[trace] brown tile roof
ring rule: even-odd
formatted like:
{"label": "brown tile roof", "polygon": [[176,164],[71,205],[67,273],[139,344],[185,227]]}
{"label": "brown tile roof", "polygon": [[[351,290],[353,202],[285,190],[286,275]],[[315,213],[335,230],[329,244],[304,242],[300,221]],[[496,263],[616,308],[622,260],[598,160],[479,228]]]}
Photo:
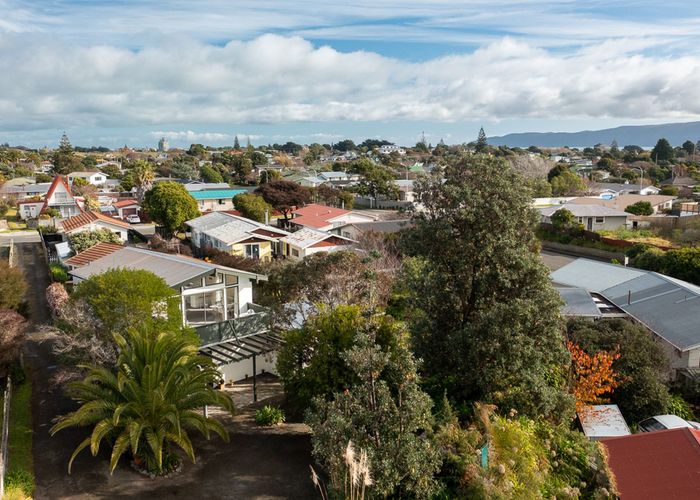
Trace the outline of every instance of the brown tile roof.
{"label": "brown tile roof", "polygon": [[93,222],[100,221],[127,228],[130,228],[129,224],[123,221],[109,217],[97,212],[91,211],[87,211],[62,221],[62,225],[65,232],[69,232]]}
{"label": "brown tile roof", "polygon": [[660,499],[688,500],[700,498],[700,431],[688,428],[682,428],[638,434],[603,440],[609,454],[609,464],[615,476],[621,499]]}
{"label": "brown tile roof", "polygon": [[124,248],[123,246],[118,244],[105,242],[100,242],[84,251],[66,260],[64,263],[69,266],[74,267],[80,267],[88,264],[98,259],[109,255],[118,250]]}
{"label": "brown tile roof", "polygon": [[112,205],[116,208],[121,208],[134,205],[139,205],[138,201],[133,199],[125,199],[127,200],[122,200],[115,203]]}

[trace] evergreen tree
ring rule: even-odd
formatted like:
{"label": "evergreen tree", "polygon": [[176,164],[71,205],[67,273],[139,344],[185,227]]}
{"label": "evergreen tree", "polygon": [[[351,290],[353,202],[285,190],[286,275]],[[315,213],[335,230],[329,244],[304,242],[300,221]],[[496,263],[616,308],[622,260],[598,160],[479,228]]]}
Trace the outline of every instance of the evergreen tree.
{"label": "evergreen tree", "polygon": [[64,132],[61,138],[59,148],[54,153],[52,157],[53,171],[54,175],[65,175],[80,168],[80,160],[74,153],[74,149],[66,133]]}
{"label": "evergreen tree", "polygon": [[483,128],[481,126],[475,146],[475,152],[479,153],[483,153],[487,152],[488,148],[488,144],[486,135]]}
{"label": "evergreen tree", "polygon": [[561,390],[565,383],[563,376],[569,363],[559,311],[559,297],[550,284],[548,271],[539,258],[539,245],[534,233],[538,215],[530,207],[530,192],[520,175],[503,159],[474,156],[461,159],[446,167],[444,177],[433,176],[417,182],[418,200],[425,210],[414,214],[415,228],[406,233],[406,251],[417,258],[416,270],[405,277],[404,287],[408,295],[407,311],[412,324],[414,351],[423,360],[427,386],[434,396],[441,396],[445,391],[458,402],[481,401],[497,404],[504,411],[513,408],[526,415],[566,418],[573,399]]}
{"label": "evergreen tree", "polygon": [[674,155],[674,150],[666,138],[660,138],[657,143],[653,149],[651,155],[652,159],[656,162],[663,161],[669,161],[673,159]]}
{"label": "evergreen tree", "polygon": [[240,151],[241,149],[241,148],[238,136],[236,135],[234,139],[234,144],[233,149],[236,151]]}

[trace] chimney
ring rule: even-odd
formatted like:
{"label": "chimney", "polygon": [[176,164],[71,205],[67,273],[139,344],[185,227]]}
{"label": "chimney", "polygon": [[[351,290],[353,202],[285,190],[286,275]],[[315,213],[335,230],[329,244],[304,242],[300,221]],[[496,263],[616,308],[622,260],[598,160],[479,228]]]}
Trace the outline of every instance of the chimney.
{"label": "chimney", "polygon": [[269,211],[267,208],[265,211],[265,225],[269,225]]}

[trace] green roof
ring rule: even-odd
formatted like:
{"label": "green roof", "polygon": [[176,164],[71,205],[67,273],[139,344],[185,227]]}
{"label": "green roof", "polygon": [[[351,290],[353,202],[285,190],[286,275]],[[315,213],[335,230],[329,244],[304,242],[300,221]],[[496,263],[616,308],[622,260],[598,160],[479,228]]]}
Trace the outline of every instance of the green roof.
{"label": "green roof", "polygon": [[213,190],[193,191],[189,194],[196,200],[223,199],[228,198],[232,198],[239,194],[246,193],[246,190],[242,189],[222,189],[218,190]]}

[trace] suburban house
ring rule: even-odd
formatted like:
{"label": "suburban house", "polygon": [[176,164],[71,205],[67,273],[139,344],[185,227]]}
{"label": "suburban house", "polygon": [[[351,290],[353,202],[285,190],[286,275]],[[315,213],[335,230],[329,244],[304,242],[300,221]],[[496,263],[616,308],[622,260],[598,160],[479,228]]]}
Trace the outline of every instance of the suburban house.
{"label": "suburban house", "polygon": [[568,203],[588,205],[598,205],[622,211],[629,206],[641,201],[650,203],[655,214],[661,213],[664,210],[671,210],[675,196],[657,195],[623,194],[614,198],[608,199],[603,199],[595,197],[580,197],[572,199]]}
{"label": "suburban house", "polygon": [[652,185],[643,185],[640,189],[640,184],[634,184],[626,183],[622,184],[618,183],[609,183],[591,182],[588,187],[588,192],[602,198],[606,198],[616,197],[623,194],[659,195],[661,189]]}
{"label": "suburban house", "polygon": [[314,253],[323,252],[331,252],[341,250],[347,250],[350,246],[356,242],[346,237],[310,228],[303,228],[286,236],[280,240],[282,244],[281,252],[284,257],[294,260],[300,260]]}
{"label": "suburban house", "polygon": [[671,499],[698,499],[700,491],[700,430],[688,428],[678,428],[651,432],[644,432],[632,435],[602,440],[607,450],[609,466],[614,474],[618,491],[621,499],[656,499],[660,500]]}
{"label": "suburban house", "polygon": [[104,185],[107,180],[107,176],[101,172],[97,172],[79,171],[68,174],[68,182],[72,185],[74,181],[78,178],[82,179],[86,181],[90,184],[96,186],[100,186]]}
{"label": "suburban house", "polygon": [[134,215],[138,215],[141,207],[138,201],[134,199],[125,199],[116,202],[112,204],[112,205],[116,211],[116,215],[124,220],[127,216]]}
{"label": "suburban house", "polygon": [[5,199],[10,198],[19,202],[36,197],[41,197],[45,195],[51,187],[51,183],[36,183],[32,182],[12,183],[17,179],[11,179],[0,186],[0,197]]}
{"label": "suburban house", "polygon": [[250,375],[275,371],[275,351],[283,341],[268,331],[267,316],[260,306],[253,305],[253,282],[268,280],[266,276],[222,266],[185,256],[162,253],[135,247],[108,247],[100,245],[75,256],[65,262],[72,268],[69,273],[77,283],[111,269],[129,269],[150,271],[160,277],[172,288],[181,308],[184,325],[194,327],[201,339],[200,352],[213,360],[225,380],[238,380]]}
{"label": "suburban house", "polygon": [[100,229],[106,229],[111,232],[119,235],[120,241],[124,242],[128,241],[128,233],[130,225],[122,220],[113,218],[96,211],[86,211],[74,216],[59,222],[63,229],[63,233],[67,236],[86,231],[94,231]]}
{"label": "suburban house", "polygon": [[289,221],[292,228],[310,228],[325,231],[350,223],[359,222],[367,222],[376,221],[375,217],[357,212],[318,204],[310,204],[298,209],[293,212],[293,218]]}
{"label": "suburban house", "polygon": [[348,238],[355,240],[359,240],[364,234],[373,233],[380,233],[385,234],[398,232],[412,225],[411,219],[402,219],[400,220],[374,221],[366,222],[356,222],[348,223],[334,228],[329,232]]}
{"label": "suburban house", "polygon": [[700,287],[659,273],[579,258],[550,273],[555,286],[580,288],[604,300],[607,305],[628,318],[643,325],[653,333],[662,346],[669,361],[671,378],[681,379],[685,378],[692,379],[700,376]]}
{"label": "suburban house", "polygon": [[560,210],[566,209],[572,213],[575,219],[589,231],[604,230],[615,230],[622,227],[625,227],[629,214],[623,211],[598,205],[592,205],[574,204],[573,203],[548,207],[540,209],[541,218],[541,222],[547,223],[551,223],[551,217]]}
{"label": "suburban house", "polygon": [[660,185],[665,186],[672,186],[678,188],[684,188],[692,190],[698,185],[700,184],[698,181],[691,177],[683,176],[676,176],[660,182]]}
{"label": "suburban house", "polygon": [[319,173],[318,177],[334,186],[338,187],[343,186],[348,186],[356,184],[360,180],[360,176],[359,174],[344,172],[328,171],[330,172],[323,172]]}
{"label": "suburban house", "polygon": [[[208,183],[200,181],[187,181],[184,185],[185,189],[190,192],[194,191],[215,190],[228,189],[230,188],[229,184],[224,182],[220,183]],[[170,181],[173,179],[164,179]]]}
{"label": "suburban house", "polygon": [[281,253],[280,239],[290,234],[286,231],[239,216],[221,212],[211,212],[184,223],[190,228],[192,245],[199,253],[208,247],[231,254],[254,259],[268,260]]}
{"label": "suburban house", "polygon": [[246,193],[246,190],[242,189],[234,189],[229,188],[225,189],[203,190],[188,191],[190,195],[194,198],[198,205],[200,212],[234,210],[233,200],[232,202],[233,197],[239,194]]}
{"label": "suburban house", "polygon": [[61,218],[66,218],[81,214],[83,199],[72,195],[70,187],[66,181],[62,176],[56,176],[50,185],[48,190],[43,200],[39,201],[28,200],[19,203],[19,208],[18,213],[21,219],[26,219],[35,218],[44,213],[49,209],[57,209]]}
{"label": "suburban house", "polygon": [[413,203],[415,200],[415,196],[414,181],[409,179],[400,180],[395,180],[394,183],[399,189],[399,200],[404,202]]}

